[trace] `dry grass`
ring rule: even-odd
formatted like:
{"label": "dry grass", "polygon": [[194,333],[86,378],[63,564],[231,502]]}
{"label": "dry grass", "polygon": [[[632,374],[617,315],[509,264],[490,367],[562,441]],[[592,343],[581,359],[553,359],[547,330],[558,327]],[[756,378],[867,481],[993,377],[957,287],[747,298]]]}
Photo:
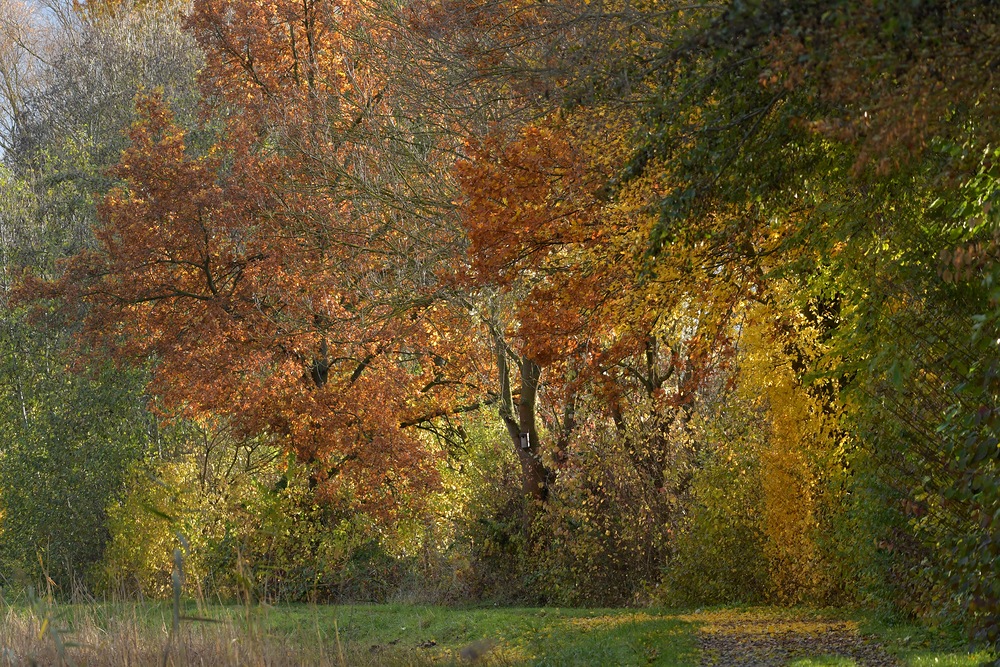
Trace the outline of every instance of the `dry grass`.
{"label": "dry grass", "polygon": [[99,667],[178,666],[245,667],[407,665],[429,664],[423,656],[381,651],[377,653],[342,643],[337,635],[330,639],[317,629],[313,634],[306,629],[293,635],[281,636],[261,631],[245,619],[225,618],[211,622],[184,619],[175,632],[168,612],[160,621],[141,613],[142,607],[120,608],[113,614],[98,607],[49,607],[42,609],[35,605],[31,607],[8,607],[0,620],[0,666],[57,665]]}

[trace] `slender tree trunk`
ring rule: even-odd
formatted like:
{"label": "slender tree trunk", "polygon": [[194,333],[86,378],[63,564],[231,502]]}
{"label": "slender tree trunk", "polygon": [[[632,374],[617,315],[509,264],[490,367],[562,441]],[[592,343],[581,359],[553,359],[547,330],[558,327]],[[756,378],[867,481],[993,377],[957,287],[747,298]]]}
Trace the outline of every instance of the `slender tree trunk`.
{"label": "slender tree trunk", "polygon": [[[537,391],[541,373],[540,367],[532,360],[523,357],[520,364],[521,390],[518,403],[518,418],[520,430],[516,444],[522,468],[524,490],[534,498],[545,501],[547,497],[547,471],[542,463],[539,439],[536,424],[536,413]],[[527,435],[528,448],[524,448],[521,439],[523,434]]]}
{"label": "slender tree trunk", "polygon": [[[500,385],[499,413],[506,427],[512,444],[518,456],[522,472],[522,485],[524,493],[537,500],[544,501],[547,497],[547,471],[541,460],[539,439],[536,423],[536,403],[541,370],[537,363],[527,358],[520,358],[511,351],[499,332],[494,330],[493,334]],[[520,379],[520,388],[516,410],[514,404],[510,381],[510,361],[514,361],[519,371]]]}

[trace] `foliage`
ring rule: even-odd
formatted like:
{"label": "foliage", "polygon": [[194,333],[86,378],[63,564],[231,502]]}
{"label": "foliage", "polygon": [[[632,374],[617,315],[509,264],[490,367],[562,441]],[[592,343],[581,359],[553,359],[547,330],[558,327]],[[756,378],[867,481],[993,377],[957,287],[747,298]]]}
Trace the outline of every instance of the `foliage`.
{"label": "foliage", "polygon": [[661,406],[650,414],[640,410],[624,435],[613,425],[591,431],[580,429],[568,460],[558,472],[553,497],[535,523],[531,556],[548,604],[632,604],[649,602],[662,574],[663,564],[688,506],[695,445],[684,414]]}
{"label": "foliage", "polygon": [[[183,535],[183,527],[177,519],[192,511],[184,505],[192,504],[190,500],[182,498],[178,487],[186,473],[191,474],[190,465],[186,471],[180,465],[151,470],[139,460],[131,471],[127,495],[118,502],[110,504],[107,510],[110,542],[95,573],[95,590],[100,594],[124,598],[131,592],[147,597],[169,597],[171,589],[172,551],[180,545],[178,534]],[[185,567],[187,578],[197,580],[196,567],[189,558]]]}
{"label": "foliage", "polygon": [[3,515],[0,537],[0,558],[9,586],[40,584],[68,596],[85,587],[90,568],[100,560],[109,537],[105,508],[124,495],[126,488],[125,470],[144,453],[151,439],[151,424],[138,398],[142,382],[142,374],[123,372],[104,366],[82,371],[74,369],[63,348],[25,321],[22,313],[14,312],[5,317],[3,333],[2,402],[4,450],[0,459],[0,499]]}
{"label": "foliage", "polygon": [[526,548],[530,518],[529,506],[519,487],[517,463],[509,447],[502,445],[504,434],[488,427],[481,415],[469,424],[461,450],[448,459],[451,465],[444,473],[445,484],[439,500],[431,505],[432,511],[436,505],[442,518],[441,535],[443,543],[438,548],[443,554],[460,599],[487,600],[509,604],[531,600],[530,580],[531,574],[526,564]]}
{"label": "foliage", "polygon": [[[330,107],[323,123],[316,118],[310,95],[326,102],[351,90],[368,96],[359,111],[379,102],[360,69],[355,77],[337,74],[340,61],[352,56],[345,25],[317,4],[265,4],[234,23],[224,16],[233,8],[198,2],[189,21],[208,50],[204,82],[213,81],[224,105],[217,114],[226,127],[207,154],[189,151],[186,136],[157,96],[139,100],[140,117],[115,174],[123,183],[105,198],[96,252],[78,254],[55,289],[85,307],[89,331],[120,358],[134,360],[156,355],[153,386],[167,409],[198,418],[225,413],[246,436],[265,431],[283,436],[288,447],[313,464],[323,492],[341,493],[391,511],[395,495],[435,483],[434,464],[406,426],[431,418],[460,400],[475,362],[458,347],[465,331],[462,312],[434,295],[434,277],[403,228],[384,236],[385,211],[369,214],[350,202],[350,188],[315,189],[306,186],[314,160],[362,159],[355,144],[309,142],[292,151],[293,142],[328,122],[327,129],[352,129],[355,109]],[[225,55],[229,39],[254,44],[248,71]],[[293,40],[289,44],[272,19],[287,14]],[[287,107],[273,105],[277,86]],[[303,46],[293,36],[304,25]],[[416,295],[399,301],[408,288]]]}
{"label": "foliage", "polygon": [[125,495],[127,469],[142,456],[155,438],[155,424],[144,407],[142,370],[117,369],[105,359],[85,367],[79,363],[66,334],[52,325],[52,309],[42,308],[32,315],[11,301],[11,291],[21,267],[30,263],[41,273],[54,271],[57,260],[82,248],[87,236],[93,198],[80,179],[49,178],[52,174],[94,172],[86,137],[65,137],[37,154],[37,168],[18,172],[0,166],[0,227],[3,231],[0,253],[3,275],[0,311],[0,346],[3,350],[0,383],[4,448],[0,460],[0,502],[3,508],[0,555],[9,586],[42,585],[45,589],[68,597],[86,589],[91,568],[100,560],[109,537],[105,508]]}
{"label": "foliage", "polygon": [[182,32],[177,13],[186,3],[173,0],[154,3],[126,1],[116,3],[121,11],[111,17],[71,11],[72,3],[51,3],[48,13],[36,12],[28,22],[31,39],[18,39],[12,45],[31,66],[31,76],[12,81],[3,96],[9,96],[17,84],[21,108],[18,121],[11,130],[5,161],[19,169],[36,166],[36,158],[47,150],[74,140],[86,146],[86,160],[97,168],[45,169],[46,175],[53,184],[68,181],[89,192],[104,191],[110,185],[102,171],[115,164],[128,139],[123,132],[135,119],[134,97],[142,91],[161,90],[172,107],[190,126],[197,115],[198,91],[193,78],[203,59],[190,36]]}
{"label": "foliage", "polygon": [[762,525],[771,580],[777,599],[783,602],[831,601],[838,583],[832,577],[834,572],[818,540],[838,517],[840,499],[831,496],[841,484],[839,467],[845,435],[840,429],[835,379],[827,378],[808,380],[801,372],[823,354],[824,329],[831,323],[823,321],[823,313],[832,306],[816,302],[798,312],[781,308],[781,282],[774,285],[773,302],[749,308],[742,335],[745,357],[741,359],[740,389],[755,408],[767,415],[766,444],[759,449]]}
{"label": "foliage", "polygon": [[114,597],[166,598],[172,590],[173,549],[183,548],[185,590],[191,595],[227,600],[276,602],[386,599],[399,589],[408,564],[386,551],[379,524],[363,514],[342,511],[349,503],[317,503],[307,470],[290,459],[283,459],[274,445],[258,439],[233,442],[234,432],[221,424],[196,426],[180,423],[166,430],[161,453],[135,467],[126,498],[109,508],[111,540],[104,555],[96,581],[96,591]]}
{"label": "foliage", "polygon": [[[713,4],[430,0],[335,5],[328,0],[194,1],[181,21],[168,2],[100,1],[57,12],[42,59],[25,45],[42,43],[13,8],[0,29],[4,166],[0,206],[7,336],[5,470],[17,480],[54,462],[65,473],[79,437],[103,453],[114,433],[129,444],[101,455],[109,464],[91,500],[106,504],[113,538],[101,564],[105,588],[162,595],[173,569],[166,552],[183,535],[189,590],[261,600],[414,599],[524,601],[569,604],[756,601],[866,604],[883,612],[965,624],[979,643],[998,644],[998,366],[1000,298],[995,60],[1000,13],[992,2],[733,1]],[[3,502],[25,504],[25,517],[56,503],[42,494],[36,507],[0,478]],[[94,421],[56,438],[63,403]],[[32,533],[7,511],[1,540],[12,545]],[[94,542],[73,549],[87,564],[102,557],[103,527]],[[143,376],[156,423],[137,400]],[[54,499],[80,487],[71,474]]]}
{"label": "foliage", "polygon": [[767,442],[766,412],[733,396],[722,414],[703,417],[697,434],[707,442],[700,455],[703,460],[692,476],[689,507],[670,543],[670,551],[665,563],[662,590],[657,591],[658,598],[669,605],[716,604],[736,601],[759,603],[773,599],[775,583],[769,570],[767,539],[764,531],[765,495],[762,489],[763,463],[761,453]]}
{"label": "foliage", "polygon": [[[676,165],[675,186],[660,199],[660,217],[649,246],[662,263],[682,263],[693,251],[718,263],[721,278],[736,270],[748,277],[747,288],[765,303],[786,291],[776,279],[790,279],[803,314],[813,305],[837,303],[820,349],[799,359],[795,374],[809,386],[820,380],[834,384],[825,391],[823,411],[843,421],[844,455],[824,462],[823,448],[795,441],[809,432],[774,432],[796,449],[772,450],[785,464],[799,458],[799,473],[788,478],[804,491],[818,478],[835,489],[849,488],[851,479],[836,480],[838,458],[849,465],[868,464],[891,494],[868,495],[869,501],[899,503],[879,511],[897,538],[885,541],[910,588],[927,592],[912,610],[924,614],[959,609],[979,638],[994,641],[995,613],[992,593],[974,583],[993,556],[977,497],[992,501],[991,435],[975,418],[980,406],[991,405],[989,381],[973,379],[977,398],[965,403],[966,383],[996,352],[976,340],[975,315],[984,312],[989,292],[975,283],[988,273],[989,205],[966,190],[991,168],[977,156],[996,134],[978,59],[995,37],[996,12],[987,5],[879,3],[731,3],[696,18],[663,53],[664,65],[647,109],[642,138],[622,178],[627,180],[659,168],[657,160]],[[948,56],[945,77],[932,44],[943,44],[972,25],[970,11],[976,14],[974,38],[984,47]],[[799,530],[773,543],[781,549],[809,549]],[[834,474],[815,477],[805,471],[814,464]],[[958,209],[960,221],[976,220],[964,228],[944,212]],[[792,587],[827,586],[811,576]],[[778,321],[774,339],[784,346],[782,324]],[[817,506],[821,520],[841,520]],[[786,412],[785,425],[805,425]],[[821,562],[802,551],[798,562]],[[776,417],[799,400],[777,406]],[[797,525],[810,524],[808,506]]]}

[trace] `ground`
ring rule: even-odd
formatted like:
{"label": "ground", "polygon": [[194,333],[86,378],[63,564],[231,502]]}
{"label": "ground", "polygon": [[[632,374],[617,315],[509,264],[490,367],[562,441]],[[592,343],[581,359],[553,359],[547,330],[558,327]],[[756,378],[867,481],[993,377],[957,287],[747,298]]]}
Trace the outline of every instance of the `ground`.
{"label": "ground", "polygon": [[876,622],[871,615],[840,610],[733,608],[685,611],[646,609],[460,608],[413,605],[295,606],[252,606],[190,605],[179,611],[179,630],[172,631],[174,609],[156,604],[58,606],[49,604],[9,605],[0,620],[0,665],[63,664],[97,667],[155,664],[190,665],[348,666],[353,665],[451,665],[614,666],[739,667],[787,665],[791,667],[979,667],[991,657],[983,653],[971,654],[962,649],[962,639],[944,630]]}
{"label": "ground", "polygon": [[778,667],[784,665],[855,665],[867,667],[897,667],[905,664],[899,657],[889,652],[878,637],[862,634],[856,621],[792,613],[724,610],[720,612],[706,613],[695,617],[699,623],[698,635],[700,652],[700,664],[704,666],[749,667]]}

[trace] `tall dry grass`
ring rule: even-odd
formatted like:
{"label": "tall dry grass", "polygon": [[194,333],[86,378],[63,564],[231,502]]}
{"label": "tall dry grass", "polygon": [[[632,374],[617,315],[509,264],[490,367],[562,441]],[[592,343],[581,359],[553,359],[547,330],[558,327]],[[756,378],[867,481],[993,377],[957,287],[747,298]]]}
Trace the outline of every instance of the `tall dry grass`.
{"label": "tall dry grass", "polygon": [[384,648],[352,646],[341,641],[335,629],[333,638],[316,628],[301,628],[292,635],[282,636],[266,632],[245,618],[225,618],[208,621],[184,620],[175,631],[169,611],[157,619],[149,613],[150,607],[141,605],[61,605],[8,605],[0,619],[0,667],[26,667],[34,665],[105,667],[199,666],[214,667],[286,667],[299,666],[332,667],[394,665],[428,665],[431,661],[427,657]]}
{"label": "tall dry grass", "polygon": [[[509,667],[510,661],[481,640],[460,649],[449,658],[449,653],[422,654],[389,644],[362,646],[342,641],[335,619],[332,629],[316,615],[314,624],[304,624],[285,632],[276,632],[268,621],[269,606],[254,603],[249,583],[242,592],[242,606],[208,605],[201,594],[193,604],[182,602],[184,559],[180,548],[174,550],[172,581],[172,605],[130,601],[99,602],[76,590],[71,599],[83,601],[67,605],[57,602],[50,585],[39,596],[34,586],[24,583],[21,596],[13,603],[0,596],[0,667],[56,666],[63,667],[337,667],[414,666],[475,663]],[[239,578],[249,582],[240,569]],[[186,550],[188,543],[179,535]]]}

